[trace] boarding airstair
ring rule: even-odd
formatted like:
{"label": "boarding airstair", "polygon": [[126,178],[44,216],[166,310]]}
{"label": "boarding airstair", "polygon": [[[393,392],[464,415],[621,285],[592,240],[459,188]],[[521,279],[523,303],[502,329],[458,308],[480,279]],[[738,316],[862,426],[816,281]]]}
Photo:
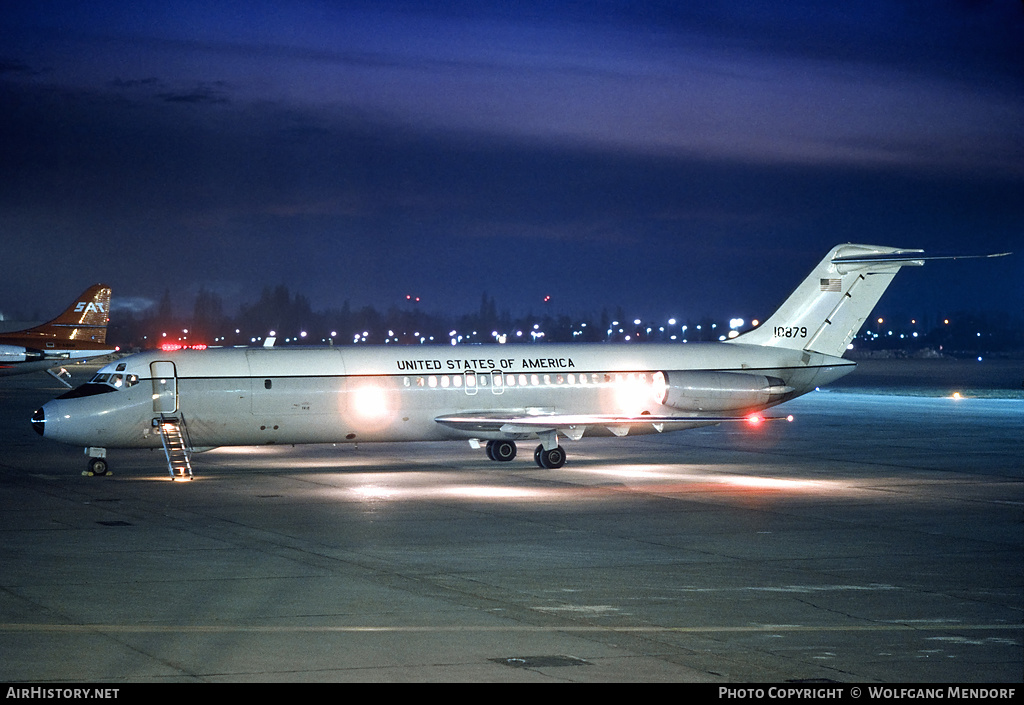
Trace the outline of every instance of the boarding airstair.
{"label": "boarding airstair", "polygon": [[172,417],[161,415],[160,419],[154,419],[155,424],[159,430],[161,436],[170,475],[172,480],[181,481],[191,480],[193,476],[190,460],[191,452],[191,445],[188,439],[187,428],[183,417]]}

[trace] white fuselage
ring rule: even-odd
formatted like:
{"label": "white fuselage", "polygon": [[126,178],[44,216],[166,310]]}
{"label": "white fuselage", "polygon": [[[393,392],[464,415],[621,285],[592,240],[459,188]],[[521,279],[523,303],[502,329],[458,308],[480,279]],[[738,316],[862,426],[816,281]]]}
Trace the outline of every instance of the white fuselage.
{"label": "white fuselage", "polygon": [[[819,353],[739,344],[612,344],[282,348],[226,348],[201,351],[145,352],[111,363],[99,371],[94,381],[44,405],[35,418],[42,435],[64,443],[109,448],[160,447],[161,440],[153,419],[179,417],[186,423],[190,444],[195,448],[240,445],[444,440],[474,438],[483,440],[536,438],[527,429],[505,426],[502,430],[443,423],[438,419],[458,414],[503,414],[526,418],[544,414],[615,415],[680,419],[671,429],[713,424],[713,417],[733,417],[757,411],[808,392],[853,370],[854,362]],[[686,405],[665,405],[665,387],[682,378],[700,380],[721,372],[733,373],[740,380],[761,376],[785,381],[786,391],[770,397],[738,392],[723,399],[721,389],[686,389]],[[599,423],[584,423],[586,435],[606,435],[616,431]],[[633,424],[629,433],[661,431],[662,426]]]}
{"label": "white fuselage", "polygon": [[681,344],[550,344],[253,349],[243,348],[143,353],[106,365],[92,381],[44,405],[32,415],[33,428],[49,439],[86,446],[92,475],[107,473],[106,448],[164,447],[171,476],[191,476],[188,450],[220,446],[468,439],[474,446],[485,440],[487,458],[501,462],[516,458],[516,441],[540,440],[533,457],[540,468],[560,468],[567,458],[558,439],[663,432],[738,420],[829,383],[851,371],[856,364],[841,358],[899,269],[924,264],[922,250],[847,243],[833,247],[766,322],[726,342]]}

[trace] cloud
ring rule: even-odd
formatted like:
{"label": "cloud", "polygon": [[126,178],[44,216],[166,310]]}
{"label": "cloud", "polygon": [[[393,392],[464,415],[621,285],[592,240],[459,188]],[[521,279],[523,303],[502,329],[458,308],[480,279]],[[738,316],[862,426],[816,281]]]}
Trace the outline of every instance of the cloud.
{"label": "cloud", "polygon": [[[165,12],[148,26],[62,33],[33,54],[12,45],[8,69],[0,72],[0,132],[10,136],[0,168],[0,224],[18,267],[8,287],[38,300],[47,290],[28,273],[46,268],[68,279],[86,269],[125,296],[151,298],[167,288],[187,294],[197,281],[241,297],[268,278],[310,295],[318,306],[391,300],[392,290],[414,284],[436,306],[457,306],[486,290],[506,305],[537,300],[535,288],[557,283],[559,302],[685,301],[689,307],[729,307],[734,299],[779,297],[821,251],[844,239],[951,248],[968,231],[979,248],[1008,240],[1021,222],[1019,195],[1024,165],[1021,93],[1006,90],[1006,69],[993,81],[964,80],[975,73],[932,69],[918,38],[876,54],[892,30],[875,15],[817,17],[773,19],[767,3],[748,2],[737,10],[700,2],[656,4],[649,19],[626,6],[600,21],[582,9],[539,12],[537,23],[505,9],[469,3],[460,10],[345,14],[338,7],[317,4],[324,22],[294,16],[286,31],[262,14],[248,18],[259,27],[233,29],[239,18]],[[698,274],[721,270],[755,273],[725,284],[716,297]],[[30,65],[59,66],[43,75]]]}
{"label": "cloud", "polygon": [[34,69],[28,64],[16,59],[0,57],[0,75],[6,74],[10,75],[31,76],[40,75],[41,72]]}
{"label": "cloud", "polygon": [[117,292],[113,292],[111,298],[111,312],[117,314],[123,313],[136,314],[142,314],[154,308],[158,304],[156,299],[144,296],[118,296]]}
{"label": "cloud", "polygon": [[222,81],[215,84],[201,84],[189,90],[183,91],[168,91],[156,94],[156,97],[165,102],[198,105],[218,105],[230,103],[225,91],[225,85]]}

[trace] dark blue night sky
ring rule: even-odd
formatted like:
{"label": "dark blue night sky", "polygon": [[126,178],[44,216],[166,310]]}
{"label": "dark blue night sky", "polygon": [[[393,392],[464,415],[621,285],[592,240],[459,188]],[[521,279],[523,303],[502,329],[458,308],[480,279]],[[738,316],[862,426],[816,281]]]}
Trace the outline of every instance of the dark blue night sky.
{"label": "dark blue night sky", "polygon": [[47,316],[96,280],[112,284],[116,306],[140,308],[173,291],[186,312],[200,286],[219,293],[230,306],[256,300],[264,285],[285,284],[321,309],[369,303],[383,310],[416,293],[430,311],[475,310],[484,291],[513,313],[541,309],[544,295],[565,314],[622,306],[630,315],[766,316],[834,243],[849,241],[922,248],[930,253],[1019,251],[1001,260],[937,263],[901,274],[881,306],[920,315],[959,310],[1003,310],[1019,315],[1024,307],[1024,11],[1019,0],[867,0],[858,3],[782,2],[319,2],[315,0],[112,2],[7,3],[0,15],[0,235],[3,245],[0,313]]}

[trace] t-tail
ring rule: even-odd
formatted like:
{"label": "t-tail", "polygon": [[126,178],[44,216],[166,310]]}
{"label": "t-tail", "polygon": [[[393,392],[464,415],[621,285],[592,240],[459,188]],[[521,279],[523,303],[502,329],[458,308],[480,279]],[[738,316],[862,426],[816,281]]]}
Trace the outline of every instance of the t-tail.
{"label": "t-tail", "polygon": [[67,341],[88,342],[100,344],[105,343],[110,310],[111,288],[104,284],[94,284],[82,293],[66,310],[53,320],[22,332],[25,337],[51,341]]}
{"label": "t-tail", "polygon": [[843,244],[837,246],[822,260],[773,315],[758,327],[735,338],[729,342],[811,351],[838,357],[842,356],[871,313],[880,298],[900,268],[904,266],[922,266],[927,260],[1002,256],[1007,254],[925,257],[922,250],[857,244]]}

